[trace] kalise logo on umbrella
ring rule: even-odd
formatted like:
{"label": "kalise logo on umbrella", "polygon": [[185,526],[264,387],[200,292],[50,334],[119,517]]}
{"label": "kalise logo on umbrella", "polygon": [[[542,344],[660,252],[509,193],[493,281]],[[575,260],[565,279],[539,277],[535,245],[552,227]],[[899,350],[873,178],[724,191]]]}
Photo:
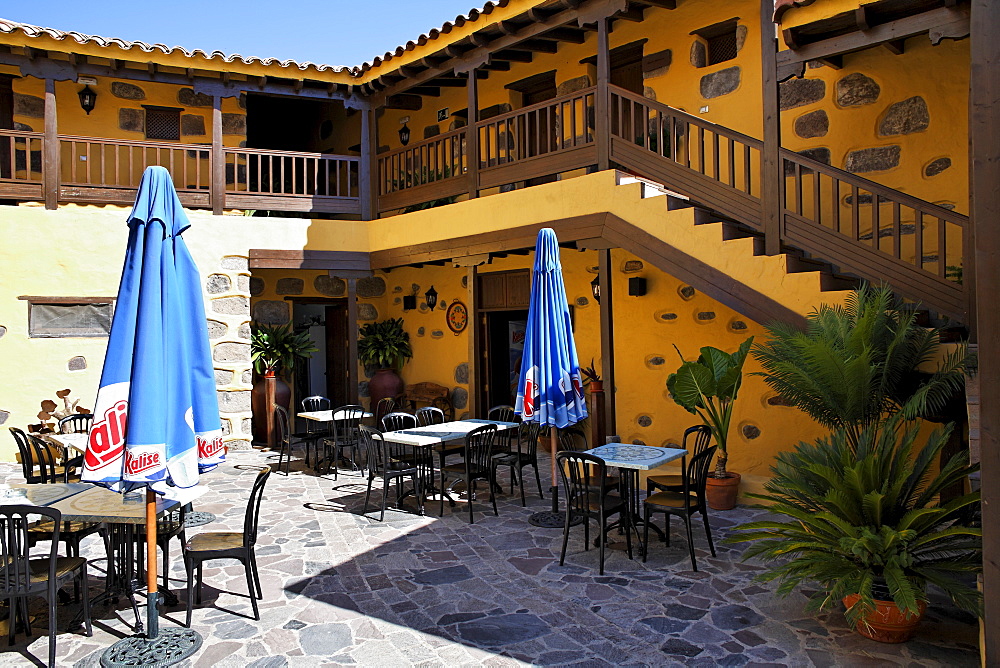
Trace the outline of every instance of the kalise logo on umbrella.
{"label": "kalise logo on umbrella", "polygon": [[120,457],[124,448],[126,433],[128,401],[123,399],[118,401],[110,408],[104,414],[94,425],[90,433],[88,446],[85,459],[87,467],[93,470],[101,467]]}
{"label": "kalise logo on umbrella", "polygon": [[204,459],[209,459],[216,456],[223,448],[223,440],[221,434],[217,434],[210,438],[204,438],[198,435],[197,442],[198,444],[199,458]]}
{"label": "kalise logo on umbrella", "polygon": [[127,475],[134,476],[149,470],[157,468],[161,466],[161,457],[159,451],[147,451],[137,452],[133,449],[126,452],[125,471]]}
{"label": "kalise logo on umbrella", "polygon": [[534,416],[535,410],[535,398],[537,393],[537,389],[535,383],[535,377],[536,367],[531,367],[525,374],[523,414],[524,419],[529,420]]}

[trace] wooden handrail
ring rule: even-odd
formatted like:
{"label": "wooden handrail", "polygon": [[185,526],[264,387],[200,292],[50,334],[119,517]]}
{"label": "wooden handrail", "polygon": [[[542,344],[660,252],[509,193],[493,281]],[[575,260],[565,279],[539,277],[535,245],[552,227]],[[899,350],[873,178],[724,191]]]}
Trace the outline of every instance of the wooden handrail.
{"label": "wooden handrail", "polygon": [[444,141],[452,137],[464,137],[467,127],[463,127],[443,133],[434,136],[408,145],[379,154],[378,161],[384,161],[403,153],[421,148],[421,147]]}
{"label": "wooden handrail", "polygon": [[537,103],[516,109],[490,118],[476,123],[477,127],[482,127],[504,121],[513,118],[531,113],[537,110],[563,103],[576,98],[582,98],[594,94],[597,90],[597,86],[593,86],[565,95],[556,97]]}
{"label": "wooden handrail", "polygon": [[88,142],[96,144],[138,147],[191,150],[203,152],[211,152],[211,146],[200,144],[187,144],[176,142],[122,139],[60,134],[57,138],[61,141]]}
{"label": "wooden handrail", "polygon": [[266,155],[284,156],[298,158],[312,158],[341,160],[349,162],[360,162],[360,157],[340,154],[290,151],[267,149],[233,147],[224,147],[224,154],[243,154]]}
{"label": "wooden handrail", "polygon": [[0,136],[17,137],[31,137],[44,138],[44,132],[24,131],[9,129],[0,129]]}

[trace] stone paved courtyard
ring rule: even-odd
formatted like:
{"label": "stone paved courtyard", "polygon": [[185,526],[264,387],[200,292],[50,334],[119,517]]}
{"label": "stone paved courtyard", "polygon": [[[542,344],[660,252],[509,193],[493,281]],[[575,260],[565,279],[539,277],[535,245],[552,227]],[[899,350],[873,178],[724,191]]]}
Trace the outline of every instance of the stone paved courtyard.
{"label": "stone paved courtyard", "polygon": [[[597,575],[598,550],[583,551],[582,529],[572,535],[565,567],[558,566],[561,531],[529,526],[526,517],[548,505],[534,494],[523,509],[517,497],[500,496],[500,517],[482,513],[489,505],[477,505],[476,523],[470,526],[464,502],[438,519],[436,502],[425,517],[392,510],[381,523],[375,510],[363,518],[364,483],[360,475],[318,476],[295,461],[290,477],[271,474],[263,503],[257,552],[264,595],[260,622],[253,621],[242,567],[234,562],[208,562],[202,606],[195,609],[193,626],[206,638],[202,649],[187,666],[309,666],[332,665],[397,666],[619,665],[672,666],[978,666],[978,626],[973,618],[942,601],[934,601],[916,639],[901,646],[871,642],[848,630],[841,610],[814,616],[804,611],[804,595],[775,600],[768,587],[751,582],[760,567],[740,562],[741,546],[719,545],[730,527],[760,512],[744,509],[714,514],[711,519],[719,556],[711,558],[702,533],[695,532],[699,571],[691,571],[686,545],[676,519],[672,546],[654,542],[647,564],[628,560],[624,552],[609,549],[605,576]],[[246,498],[258,466],[271,462],[268,452],[232,452],[225,466],[203,478],[209,489],[195,507],[219,516],[215,524],[188,531],[241,529]],[[96,666],[102,650],[127,632],[132,612],[123,605],[96,608],[94,637],[61,631],[58,646],[59,666]],[[47,655],[47,637],[36,635],[30,644],[19,634],[19,644],[0,653],[1,665],[40,665]],[[172,589],[179,591],[182,605],[169,608],[161,625],[181,624],[184,617],[183,570],[177,541],[173,543]],[[36,628],[46,628],[44,603],[36,598],[32,607]],[[101,543],[95,536],[85,544],[85,557],[103,558]],[[10,482],[22,481],[13,465],[0,465],[0,477]],[[95,594],[101,584],[103,560],[91,567]],[[60,608],[60,629],[64,629],[76,608]]]}

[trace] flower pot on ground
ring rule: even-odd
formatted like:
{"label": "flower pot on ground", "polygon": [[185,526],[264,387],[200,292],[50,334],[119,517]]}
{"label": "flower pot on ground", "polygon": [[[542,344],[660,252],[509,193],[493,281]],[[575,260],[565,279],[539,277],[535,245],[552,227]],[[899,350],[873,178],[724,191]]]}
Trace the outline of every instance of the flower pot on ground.
{"label": "flower pot on ground", "polygon": [[754,338],[750,337],[732,354],[713,347],[702,347],[697,361],[686,361],[677,349],[683,363],[676,372],[670,375],[667,382],[668,391],[675,402],[689,412],[698,415],[711,430],[718,447],[715,473],[708,480],[710,494],[716,494],[716,504],[709,500],[710,507],[717,510],[726,510],[735,507],[740,475],[727,473],[728,451],[728,437],[734,405],[742,382],[742,370]]}
{"label": "flower pot on ground", "polygon": [[740,474],[728,471],[724,477],[710,476],[706,479],[706,500],[711,509],[720,511],[733,509],[737,503],[741,478]]}
{"label": "flower pot on ground", "polygon": [[[855,625],[855,630],[861,635],[876,641],[887,643],[900,643],[905,642],[912,638],[928,606],[925,601],[918,601],[918,613],[909,613],[902,611],[896,603],[892,601],[873,599],[874,609],[863,616]],[[861,595],[853,594],[846,597],[842,601],[846,609],[850,609],[861,600]]]}
{"label": "flower pot on ground", "polygon": [[254,440],[272,447],[276,446],[276,436],[272,417],[276,404],[290,409],[291,389],[281,376],[282,372],[291,373],[298,358],[308,358],[317,350],[306,330],[295,332],[290,324],[278,326],[255,325],[251,334],[251,356],[255,372],[260,375],[253,385],[251,400],[253,414],[252,427]]}
{"label": "flower pot on ground", "polygon": [[370,323],[361,328],[358,349],[359,361],[366,366],[375,367],[377,371],[368,384],[370,403],[373,410],[379,401],[384,398],[394,398],[402,394],[405,385],[397,370],[413,356],[408,334],[403,328],[403,318],[390,318],[380,322]]}
{"label": "flower pot on ground", "polygon": [[[840,429],[814,443],[800,443],[793,451],[781,453],[772,467],[773,478],[765,484],[765,494],[749,494],[766,502],[760,507],[780,518],[741,525],[727,542],[753,542],[743,557],[763,560],[768,568],[756,578],[762,582],[777,582],[777,595],[786,595],[802,585],[821,590],[811,598],[808,609],[828,608],[842,601],[851,603],[845,615],[853,628],[873,614],[894,623],[901,621],[884,608],[880,614],[877,600],[892,601],[903,619],[918,618],[926,607],[929,584],[945,592],[960,609],[982,616],[982,594],[976,590],[973,575],[982,570],[982,529],[972,522],[981,497],[978,490],[942,504],[939,492],[964,480],[980,466],[968,464],[967,452],[941,459],[952,426],[933,431],[922,447],[915,447],[920,425],[897,414],[860,432],[855,442],[849,429]],[[861,632],[870,637],[871,622]]]}

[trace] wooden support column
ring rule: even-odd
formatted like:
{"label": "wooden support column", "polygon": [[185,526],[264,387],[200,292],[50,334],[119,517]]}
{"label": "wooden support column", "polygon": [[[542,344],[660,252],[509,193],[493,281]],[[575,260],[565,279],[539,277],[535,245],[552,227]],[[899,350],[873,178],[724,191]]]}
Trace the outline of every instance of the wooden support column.
{"label": "wooden support column", "polygon": [[[478,271],[477,266],[469,266],[466,273],[467,281],[467,289],[466,302],[469,320],[467,328],[468,336],[468,355],[469,375],[468,410],[471,417],[486,417],[480,416],[479,395],[481,384],[480,361],[480,315],[478,311],[477,291]],[[458,415],[456,410],[456,420]]]}
{"label": "wooden support column", "polygon": [[[606,427],[607,432],[604,436],[617,434],[615,406],[614,326],[613,319],[612,265],[611,249],[598,250],[599,260],[600,317],[602,368],[601,372],[604,382],[604,399]],[[594,447],[604,444],[595,443]]]}
{"label": "wooden support column", "polygon": [[1000,466],[1000,345],[1000,312],[992,301],[991,289],[1000,285],[1000,194],[996,186],[1000,183],[1000,80],[997,76],[1000,66],[1000,4],[993,0],[973,0],[971,8],[970,147],[971,204],[972,252],[967,251],[965,271],[969,272],[968,261],[973,260],[975,283],[988,289],[979,292],[975,304],[977,315],[974,335],[979,342],[980,430],[983,545],[983,585],[985,601],[983,666],[1000,666],[1000,570]]}
{"label": "wooden support column", "polygon": [[222,97],[217,95],[213,97],[212,124],[212,156],[211,197],[213,215],[222,215],[225,204],[226,175],[225,171],[226,163],[223,145],[222,118]]}
{"label": "wooden support column", "polygon": [[780,253],[783,208],[784,178],[780,155],[781,144],[779,98],[776,63],[777,49],[776,27],[772,20],[774,8],[773,0],[761,0],[760,15],[762,78],[763,132],[763,146],[761,154],[761,214],[762,226],[765,237],[765,254],[774,255]]}
{"label": "wooden support column", "polygon": [[44,113],[44,130],[43,169],[44,199],[45,209],[57,210],[60,188],[60,177],[61,173],[60,160],[60,148],[57,125],[57,114],[55,94],[55,81],[48,77],[45,82]]}
{"label": "wooden support column", "polygon": [[478,119],[478,88],[477,69],[473,68],[468,73],[467,96],[468,122],[466,134],[466,155],[469,198],[478,198],[479,138],[477,125]]}
{"label": "wooden support column", "polygon": [[[597,93],[595,97],[595,138],[597,146],[598,170],[606,170],[610,168],[610,98],[608,86],[610,82],[609,19],[604,17],[598,20],[597,43]],[[608,418],[613,422],[613,416]]]}
{"label": "wooden support column", "polygon": [[361,214],[363,220],[371,220],[378,217],[378,210],[377,143],[377,121],[374,108],[366,108],[361,110],[361,149],[359,183],[359,192],[361,203]]}
{"label": "wooden support column", "polygon": [[347,335],[348,349],[347,380],[348,386],[347,396],[350,404],[359,404],[358,379],[358,370],[359,366],[358,355],[358,341],[359,337],[357,292],[356,288],[357,278],[347,278]]}

